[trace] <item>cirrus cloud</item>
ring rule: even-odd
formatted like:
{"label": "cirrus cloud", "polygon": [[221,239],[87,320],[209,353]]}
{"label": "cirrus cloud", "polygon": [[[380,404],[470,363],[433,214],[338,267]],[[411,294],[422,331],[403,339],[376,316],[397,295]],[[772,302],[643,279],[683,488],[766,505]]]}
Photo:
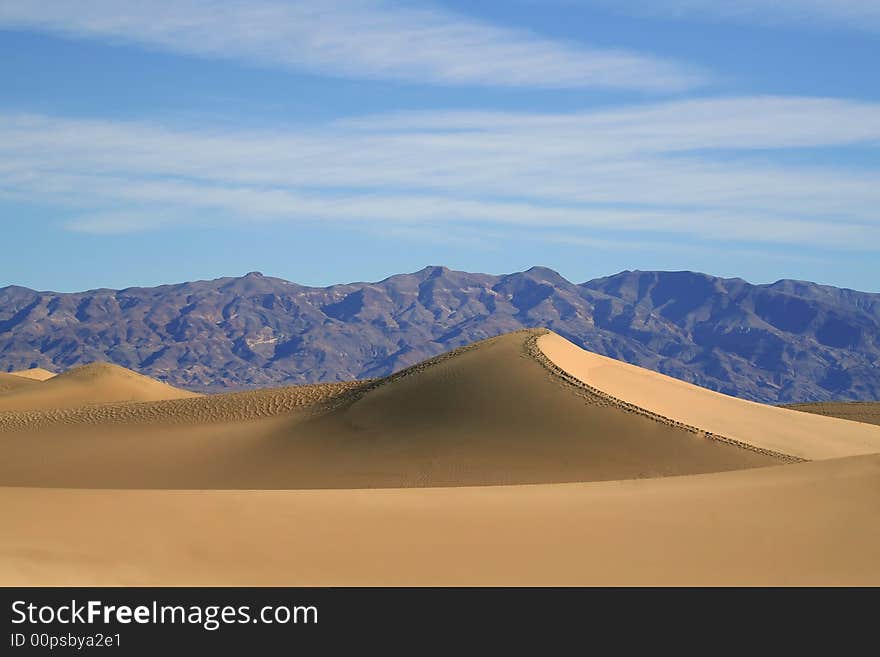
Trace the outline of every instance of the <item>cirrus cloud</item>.
{"label": "cirrus cloud", "polygon": [[743,22],[765,25],[803,25],[840,27],[864,31],[880,31],[880,3],[873,0],[654,0],[647,2],[636,0],[584,0],[610,6],[617,10],[643,15],[667,18],[706,18],[714,20]]}
{"label": "cirrus cloud", "polygon": [[693,67],[622,49],[597,48],[578,43],[547,39],[526,31],[493,25],[439,8],[415,8],[381,0],[339,0],[331,5],[321,0],[155,0],[145,3],[134,0],[44,0],[40,2],[0,0],[0,27],[47,31],[76,37],[109,40],[202,57],[233,60],[335,76],[425,83],[547,88],[575,88],[598,87],[670,92],[683,90],[699,84],[705,75]]}
{"label": "cirrus cloud", "polygon": [[880,143],[880,104],[828,99],[761,97],[679,101],[564,114],[426,112],[362,117],[307,127],[254,131],[169,128],[154,124],[27,115],[0,115],[0,193],[8,199],[56,204],[72,229],[93,232],[124,232],[196,220],[356,222],[391,226],[492,224],[689,236],[703,240],[785,244],[878,250],[880,194],[877,168],[834,165],[823,149],[875,149]]}

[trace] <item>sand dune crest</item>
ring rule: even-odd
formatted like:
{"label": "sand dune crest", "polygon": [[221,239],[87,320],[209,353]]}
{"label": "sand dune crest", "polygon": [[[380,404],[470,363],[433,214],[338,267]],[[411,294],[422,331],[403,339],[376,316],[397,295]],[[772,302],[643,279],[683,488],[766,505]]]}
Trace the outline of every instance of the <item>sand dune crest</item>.
{"label": "sand dune crest", "polygon": [[539,348],[556,365],[573,377],[618,399],[669,419],[752,446],[808,460],[834,458],[865,454],[880,453],[880,427],[750,402],[705,389],[667,376],[586,351],[557,335],[550,333],[537,339]]}
{"label": "sand dune crest", "polygon": [[42,368],[30,368],[30,369],[14,371],[10,373],[25,378],[32,379],[38,381],[45,381],[54,377],[58,374]]}
{"label": "sand dune crest", "polygon": [[[782,458],[705,438],[693,432],[624,410],[566,384],[537,360],[530,348],[537,333],[525,331],[486,340],[427,361],[396,374],[323,399],[307,413],[290,413],[253,421],[156,428],[155,413],[199,415],[199,411],[216,407],[216,396],[133,405],[124,431],[114,422],[81,427],[46,425],[36,431],[0,432],[0,446],[7,458],[0,465],[0,485],[106,488],[197,488],[258,489],[440,487],[611,480],[714,472],[781,464]],[[66,380],[88,378],[104,370],[94,368],[64,374],[40,386],[67,385]],[[236,398],[242,401],[260,396],[255,393]],[[1,418],[0,426],[13,426]]]}
{"label": "sand dune crest", "polygon": [[[0,413],[0,584],[278,585],[880,584],[879,454],[785,465],[789,453],[818,458],[833,452],[871,448],[877,427],[744,403],[580,350],[554,334],[528,330],[467,346],[377,381],[176,399],[72,408]],[[119,368],[101,365],[79,369],[43,383],[7,375],[21,390],[0,394],[0,400],[31,398],[33,404],[57,403],[45,390],[66,400],[92,404],[110,397],[185,393]]]}
{"label": "sand dune crest", "polygon": [[113,402],[148,401],[197,397],[201,395],[180,389],[109,363],[94,363],[73,369],[42,382],[21,379],[36,384],[7,392],[0,396],[0,411],[23,411],[72,407]]}

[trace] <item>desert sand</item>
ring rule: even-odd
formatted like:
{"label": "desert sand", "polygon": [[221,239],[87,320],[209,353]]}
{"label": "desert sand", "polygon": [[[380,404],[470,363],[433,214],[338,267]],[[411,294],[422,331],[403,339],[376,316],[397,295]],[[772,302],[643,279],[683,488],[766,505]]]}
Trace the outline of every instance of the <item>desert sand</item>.
{"label": "desert sand", "polygon": [[45,381],[56,376],[56,373],[42,368],[30,368],[30,369],[14,371],[11,374],[22,377],[39,381]]}
{"label": "desert sand", "polygon": [[705,475],[610,482],[524,486],[312,491],[115,491],[12,488],[0,489],[0,579],[4,584],[285,585],[880,585],[877,555],[880,544],[880,457],[870,456]]}
{"label": "desert sand", "polygon": [[743,402],[613,361],[603,362],[552,334],[526,330],[477,343],[379,380],[199,397],[134,374],[139,394],[183,394],[178,398],[132,398],[132,378],[113,370],[122,394],[99,372],[32,384],[41,388],[69,380],[50,394],[27,387],[0,393],[0,471],[0,584],[286,585],[846,584],[880,584],[880,454],[880,427]]}
{"label": "desert sand", "polygon": [[0,373],[0,395],[15,391],[24,390],[29,388],[37,383],[36,381],[9,373]]}
{"label": "desert sand", "polygon": [[880,425],[880,402],[814,402],[816,403],[793,404],[785,407],[793,410],[850,420],[858,422]]}
{"label": "desert sand", "polygon": [[148,401],[197,397],[196,393],[182,390],[118,366],[106,363],[94,363],[73,369],[44,381],[36,386],[29,386],[0,396],[0,411],[22,411],[53,408],[68,408],[91,404],[126,401]]}
{"label": "desert sand", "polygon": [[863,423],[846,421],[743,400],[702,388],[667,376],[583,350],[558,335],[549,334],[538,338],[539,349],[556,365],[573,377],[617,400],[622,400],[660,416],[753,446],[809,460],[831,458],[880,452],[880,429]]}
{"label": "desert sand", "polygon": [[[714,472],[784,463],[786,459],[707,439],[693,432],[616,408],[582,390],[573,390],[526,351],[530,333],[516,333],[479,343],[332,398],[322,406],[309,406],[252,421],[235,421],[248,394],[235,396],[225,408],[211,406],[212,398],[133,405],[132,412],[149,410],[141,422],[126,422],[124,432],[116,422],[89,422],[101,409],[63,415],[60,425],[45,422],[45,416],[27,416],[36,430],[5,431],[0,436],[0,449],[7,456],[0,464],[0,483],[27,486],[114,488],[243,489],[364,488],[519,484],[608,480]],[[187,406],[216,411],[199,425],[186,422],[157,431],[149,415],[170,418]],[[21,416],[0,414],[0,426],[16,421]],[[64,374],[42,386],[62,380]]]}

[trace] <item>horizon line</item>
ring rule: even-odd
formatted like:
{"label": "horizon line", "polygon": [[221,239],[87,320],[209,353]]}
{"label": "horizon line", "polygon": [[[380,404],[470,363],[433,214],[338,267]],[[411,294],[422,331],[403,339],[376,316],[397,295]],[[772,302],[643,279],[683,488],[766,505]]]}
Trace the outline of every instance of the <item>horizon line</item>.
{"label": "horizon line", "polygon": [[813,281],[805,279],[781,278],[765,283],[756,283],[739,276],[720,276],[701,271],[685,269],[626,269],[580,282],[571,281],[554,268],[543,265],[533,265],[526,269],[508,272],[494,273],[456,269],[443,265],[427,265],[418,270],[394,273],[378,280],[360,280],[332,283],[325,285],[308,285],[278,276],[267,275],[256,269],[240,275],[219,276],[214,278],[196,278],[188,280],[142,285],[130,285],[122,287],[111,287],[103,286],[80,290],[64,291],[49,289],[39,289],[13,283],[0,286],[0,291],[17,288],[41,294],[70,295],[94,293],[103,291],[118,292],[139,289],[154,289],[200,283],[209,283],[226,280],[241,280],[250,277],[265,278],[304,288],[319,289],[353,285],[376,285],[398,277],[416,275],[432,269],[439,269],[447,272],[501,278],[524,274],[536,270],[546,270],[570,284],[576,286],[583,286],[599,280],[612,278],[627,274],[688,274],[726,281],[741,281],[753,287],[768,287],[785,282],[802,283],[822,287],[851,291],[863,294],[880,294],[880,291],[863,290]]}

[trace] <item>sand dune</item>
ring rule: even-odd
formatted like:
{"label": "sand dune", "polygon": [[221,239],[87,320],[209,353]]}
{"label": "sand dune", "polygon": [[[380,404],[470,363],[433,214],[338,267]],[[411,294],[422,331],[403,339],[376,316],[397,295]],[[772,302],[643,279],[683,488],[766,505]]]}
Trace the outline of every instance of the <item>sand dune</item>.
{"label": "sand dune", "polygon": [[876,425],[880,425],[880,402],[818,402],[814,403],[794,404],[785,406],[788,409],[848,420]]}
{"label": "sand dune", "polygon": [[752,446],[809,460],[841,457],[880,452],[880,428],[874,426],[745,401],[692,385],[670,377],[583,350],[556,334],[549,334],[538,338],[538,347],[557,366],[580,381],[609,395],[656,414]]}
{"label": "sand dune", "polygon": [[[132,423],[122,432],[111,425],[70,426],[0,433],[0,448],[6,457],[0,464],[0,485],[130,488],[210,488],[265,489],[419,487],[591,481],[704,473],[780,464],[784,458],[730,445],[616,407],[582,390],[574,389],[543,366],[529,350],[534,332],[520,332],[477,343],[333,398],[305,412],[262,421],[171,427],[156,432],[154,422]],[[205,407],[212,403],[211,397],[153,405],[171,412],[188,406]]]}
{"label": "sand dune", "polygon": [[174,387],[118,366],[106,363],[95,363],[73,369],[33,386],[7,392],[0,396],[0,411],[26,411],[30,410],[79,407],[83,405],[127,401],[148,401],[196,397],[200,395]]}
{"label": "sand dune", "polygon": [[867,456],[706,475],[584,484],[462,488],[298,491],[112,491],[0,488],[0,581],[6,584],[259,585],[880,585],[880,456]]}
{"label": "sand dune", "polygon": [[32,369],[22,370],[11,372],[11,374],[22,377],[39,381],[45,381],[56,376],[56,373],[50,371],[42,368],[30,368]]}
{"label": "sand dune", "polygon": [[89,427],[96,430],[122,425],[128,428],[147,427],[154,429],[185,425],[190,426],[235,423],[285,416],[307,409],[319,408],[322,404],[353,390],[369,384],[369,380],[335,383],[306,385],[147,402],[111,402],[77,407],[24,411],[0,411],[0,432],[47,430],[62,427],[68,428]]}
{"label": "sand dune", "polygon": [[880,456],[879,427],[743,402],[584,352],[556,335],[524,330],[468,346],[380,380],[200,397],[111,366],[84,368],[41,383],[7,375],[20,389],[0,393],[0,402],[31,409],[0,412],[0,584],[275,585],[880,584]]}
{"label": "sand dune", "polygon": [[4,373],[0,373],[0,395],[12,392],[29,389],[37,383],[34,380],[12,374]]}

